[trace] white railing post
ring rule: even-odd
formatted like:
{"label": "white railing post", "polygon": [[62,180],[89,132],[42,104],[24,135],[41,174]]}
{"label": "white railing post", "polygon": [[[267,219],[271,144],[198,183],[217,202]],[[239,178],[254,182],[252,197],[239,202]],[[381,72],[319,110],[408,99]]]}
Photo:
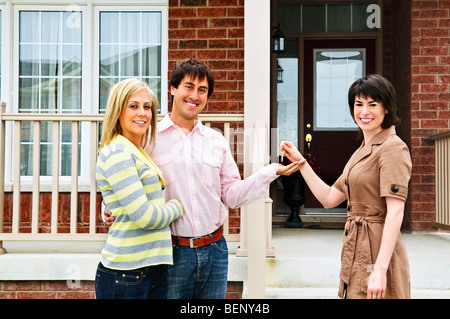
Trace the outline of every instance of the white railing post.
{"label": "white railing post", "polygon": [[[6,110],[6,106],[4,102],[0,102],[0,233],[3,233],[4,217],[4,196],[5,174],[5,124],[2,119],[2,115]],[[0,255],[5,254],[7,250],[3,247],[3,243],[0,239]]]}
{"label": "white railing post", "polygon": [[[249,143],[245,146],[244,169],[246,178],[268,162],[270,114],[270,0],[245,0],[244,24],[245,39],[244,58],[245,62],[244,97],[244,133],[249,135]],[[248,298],[265,298],[265,260],[266,252],[265,199],[261,198],[248,205],[244,210],[246,217],[241,224],[241,233],[244,229],[247,242],[247,292]],[[247,134],[253,130],[253,134]]]}

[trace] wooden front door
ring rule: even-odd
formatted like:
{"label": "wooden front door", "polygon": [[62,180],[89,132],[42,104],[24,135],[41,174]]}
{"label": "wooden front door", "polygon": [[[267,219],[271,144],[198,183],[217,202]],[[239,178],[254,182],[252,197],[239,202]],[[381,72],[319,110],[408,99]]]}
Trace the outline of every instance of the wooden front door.
{"label": "wooden front door", "polygon": [[[320,40],[304,40],[303,79],[303,128],[299,128],[299,138],[303,138],[304,147],[303,152],[311,154],[320,169],[319,175],[330,187],[341,174],[347,161],[360,144],[359,131],[350,114],[348,103],[348,89],[354,81],[368,74],[373,74],[375,70],[376,41],[372,39],[320,39]],[[305,212],[312,209],[322,208],[322,206],[307,189],[306,193]],[[346,207],[344,203],[339,207]]]}

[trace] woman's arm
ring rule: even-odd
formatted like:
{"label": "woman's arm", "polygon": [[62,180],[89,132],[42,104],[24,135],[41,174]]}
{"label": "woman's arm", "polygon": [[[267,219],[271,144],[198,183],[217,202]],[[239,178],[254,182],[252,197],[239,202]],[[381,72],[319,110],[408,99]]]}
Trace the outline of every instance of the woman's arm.
{"label": "woman's arm", "polygon": [[[139,228],[148,229],[161,229],[166,227],[174,220],[178,218],[182,215],[183,211],[181,204],[176,200],[171,200],[161,205],[155,205],[154,200],[149,201],[143,184],[140,178],[134,161],[130,153],[122,150],[119,150],[105,157],[101,152],[97,166],[97,182],[101,191],[105,203],[116,207],[120,206],[128,216]],[[145,185],[146,189],[152,190],[155,201],[164,197],[159,180],[157,176],[152,184]],[[120,215],[115,218],[121,219]]]}
{"label": "woman's arm", "polygon": [[[335,207],[341,203],[346,199],[346,195],[342,192],[332,186],[331,187],[321,180],[321,179],[314,171],[307,162],[300,167],[300,171],[308,186],[313,194],[322,205],[326,208],[331,208]],[[302,155],[292,143],[288,142],[282,142],[280,148],[291,161],[302,161],[305,159]]]}
{"label": "woman's arm", "polygon": [[386,274],[393,252],[399,236],[404,213],[404,201],[400,199],[392,197],[386,197],[387,213],[382,236],[381,244],[377,259],[368,281],[367,298],[370,299],[374,298],[381,299],[385,297],[386,285]]}

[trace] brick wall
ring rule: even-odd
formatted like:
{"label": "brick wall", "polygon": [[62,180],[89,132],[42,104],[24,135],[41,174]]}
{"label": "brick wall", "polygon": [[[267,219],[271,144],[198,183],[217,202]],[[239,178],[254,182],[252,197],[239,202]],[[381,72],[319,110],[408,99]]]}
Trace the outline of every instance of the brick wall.
{"label": "brick wall", "polygon": [[[0,299],[95,299],[95,285],[93,281],[83,281],[78,284],[76,288],[69,288],[67,281],[0,281]],[[227,289],[226,299],[241,299],[243,290],[243,282],[229,282]]]}
{"label": "brick wall", "polygon": [[[244,113],[244,0],[169,0],[169,61],[168,66],[170,79],[170,71],[182,60],[188,58],[197,58],[208,64],[215,76],[215,85],[214,92],[202,113]],[[232,132],[236,139],[232,152],[241,172],[243,172],[243,122],[232,126]],[[239,233],[240,221],[240,215],[239,210],[230,210],[229,217],[230,233],[234,234]],[[169,110],[171,110],[170,101],[170,92],[169,97]],[[218,129],[223,130],[219,125]]]}
{"label": "brick wall", "polygon": [[412,203],[412,230],[431,230],[430,222],[435,219],[435,165],[434,143],[430,140],[430,136],[450,129],[450,15],[450,2],[446,0],[437,0],[419,1],[413,0],[411,11],[412,37],[411,48],[411,152],[413,163],[412,185],[410,195]]}

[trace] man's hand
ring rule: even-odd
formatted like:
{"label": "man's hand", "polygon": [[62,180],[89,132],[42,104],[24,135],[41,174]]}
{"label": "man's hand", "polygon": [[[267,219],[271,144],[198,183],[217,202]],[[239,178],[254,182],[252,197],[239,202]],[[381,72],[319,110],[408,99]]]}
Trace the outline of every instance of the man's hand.
{"label": "man's hand", "polygon": [[298,170],[306,161],[304,158],[303,160],[296,162],[294,162],[286,166],[283,166],[285,165],[275,163],[275,168],[277,175],[290,175]]}
{"label": "man's hand", "polygon": [[104,217],[105,223],[109,226],[110,226],[114,223],[115,219],[112,215],[111,217],[111,212],[105,209],[104,213]]}

